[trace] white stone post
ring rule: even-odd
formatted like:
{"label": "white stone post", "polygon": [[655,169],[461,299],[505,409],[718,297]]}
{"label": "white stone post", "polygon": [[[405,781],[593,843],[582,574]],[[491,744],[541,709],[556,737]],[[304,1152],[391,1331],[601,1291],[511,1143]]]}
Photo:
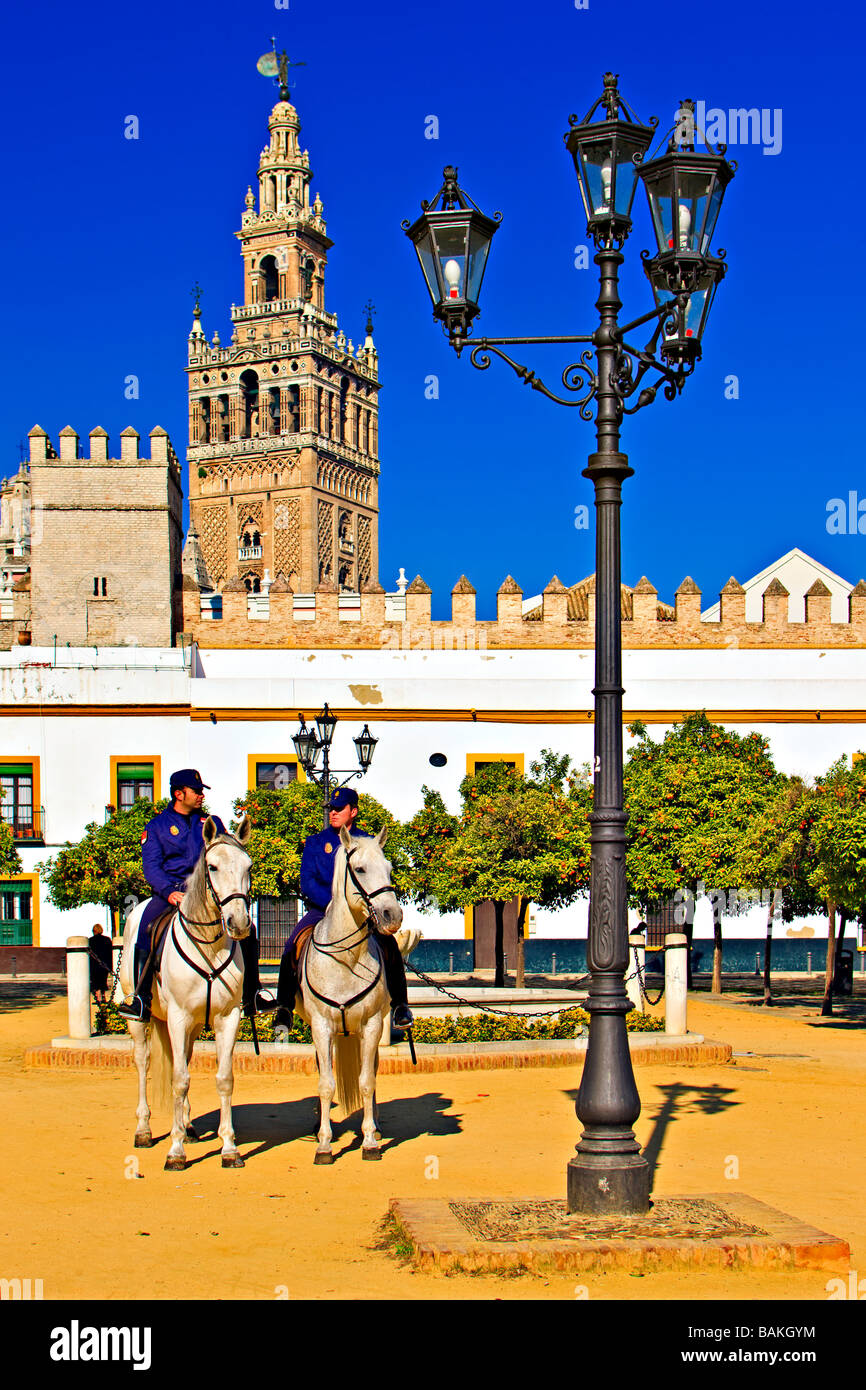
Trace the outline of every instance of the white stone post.
{"label": "white stone post", "polygon": [[124,942],[122,935],[114,938],[112,943],[113,953],[113,965],[114,985],[111,996],[111,1000],[115,1003],[121,1002],[123,997],[120,990],[119,981],[120,966]]}
{"label": "white stone post", "polygon": [[674,933],[666,935],[665,942],[665,1032],[670,1035],[681,1036],[687,1033],[687,958],[688,940],[684,934]]}
{"label": "white stone post", "polygon": [[89,951],[88,938],[81,936],[70,936],[67,942],[68,1037],[78,1039],[91,1038]]}
{"label": "white stone post", "polygon": [[637,932],[629,935],[629,959],[627,971],[626,988],[628,996],[635,1010],[646,1013],[646,998],[641,987],[641,981],[644,977],[645,965],[645,939],[642,933]]}

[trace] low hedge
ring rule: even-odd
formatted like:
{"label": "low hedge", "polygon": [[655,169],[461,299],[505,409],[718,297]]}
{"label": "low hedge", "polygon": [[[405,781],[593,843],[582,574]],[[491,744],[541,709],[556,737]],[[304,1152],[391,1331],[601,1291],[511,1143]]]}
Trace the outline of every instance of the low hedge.
{"label": "low hedge", "polygon": [[[498,1041],[554,1040],[586,1036],[590,1016],[582,1007],[574,1007],[552,1016],[474,1014],[469,1016],[421,1017],[416,1020],[412,1033],[416,1043],[464,1043]],[[127,1025],[112,1003],[97,1008],[94,1035],[123,1034]],[[664,1020],[632,1010],[626,1017],[627,1032],[664,1032]],[[287,1040],[292,1043],[312,1043],[309,1025],[296,1015]],[[255,1020],[259,1042],[274,1042],[273,1015],[264,1015]],[[244,1017],[241,1021],[238,1038],[243,1041],[252,1041],[251,1021]],[[202,1040],[213,1040],[213,1030],[207,1029],[200,1035]]]}

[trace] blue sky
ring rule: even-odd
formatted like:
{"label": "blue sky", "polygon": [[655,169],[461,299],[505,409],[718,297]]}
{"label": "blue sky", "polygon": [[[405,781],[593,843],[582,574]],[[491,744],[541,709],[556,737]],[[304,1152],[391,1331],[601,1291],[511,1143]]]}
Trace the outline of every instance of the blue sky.
{"label": "blue sky", "polygon": [[[529,595],[555,573],[570,583],[594,569],[594,534],[574,527],[575,507],[593,500],[581,471],[594,444],[594,427],[525,388],[502,363],[483,373],[456,359],[433,320],[415,256],[399,225],[439,189],[443,165],[457,163],[462,184],[485,211],[503,211],[484,283],[480,329],[494,335],[590,333],[595,320],[596,269],[576,270],[573,250],[586,239],[576,182],[562,139],[571,112],[584,116],[612,68],[630,105],[668,127],[684,95],[724,110],[746,106],[781,114],[781,149],[773,156],[750,144],[728,150],[739,164],[716,231],[730,264],[710,319],[703,361],[676,403],[658,402],[625,422],[623,445],[636,472],[623,491],[623,578],[632,583],[646,572],[667,601],[688,572],[711,603],[731,573],[744,580],[796,545],[854,582],[866,573],[865,537],[827,534],[827,501],[866,487],[859,451],[863,189],[849,174],[858,156],[854,102],[861,102],[862,17],[853,4],[733,3],[723,8],[637,5],[633,0],[536,0],[409,8],[398,0],[290,0],[288,11],[266,2],[17,7],[5,20],[1,135],[4,176],[5,346],[0,414],[7,474],[17,467],[18,443],[37,420],[55,440],[62,426],[108,429],[114,453],[121,428],[165,426],[181,456],[187,443],[185,359],[195,279],[204,286],[203,326],[230,340],[229,305],[243,296],[236,231],[277,92],[254,66],[273,34],[300,61],[293,91],[333,246],[325,302],[356,343],[372,296],[380,361],[380,578],[391,589],[399,565],[432,585],[436,616],[448,616],[452,584],[465,571],[478,589],[480,614],[493,615],[497,585],[511,572]],[[635,318],[652,304],[638,258],[652,235],[640,188],[623,277],[624,318]],[[522,359],[553,384],[569,358],[561,348],[524,349]],[[821,289],[822,240],[843,251],[823,258],[840,280]],[[141,123],[138,141],[124,140],[124,118],[134,113]],[[140,400],[124,399],[124,379],[139,376]],[[439,399],[425,399],[425,380],[439,377]],[[737,377],[739,399],[725,399],[725,381]],[[439,139],[424,138],[431,114],[438,118]]]}

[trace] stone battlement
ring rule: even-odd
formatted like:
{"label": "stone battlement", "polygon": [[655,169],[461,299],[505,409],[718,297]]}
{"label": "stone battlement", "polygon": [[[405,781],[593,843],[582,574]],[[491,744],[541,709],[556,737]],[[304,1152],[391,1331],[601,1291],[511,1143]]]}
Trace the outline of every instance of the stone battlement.
{"label": "stone battlement", "polygon": [[[271,584],[265,616],[259,595],[253,608],[241,580],[227,581],[222,590],[222,617],[202,616],[201,589],[188,574],[183,580],[183,629],[204,648],[358,648],[454,650],[585,648],[594,647],[595,595],[592,579],[569,591],[555,575],[543,592],[541,608],[524,616],[522,590],[509,575],[498,591],[496,621],[476,619],[476,591],[464,575],[453,588],[451,621],[433,621],[431,615],[432,591],[419,575],[407,589],[405,620],[386,619],[386,594],[379,584],[364,585],[356,607],[342,607],[335,586],[323,583],[315,592],[315,606],[299,605],[284,578]],[[866,584],[862,580],[850,591],[848,622],[831,621],[831,591],[818,579],[806,595],[804,623],[788,620],[788,590],[775,578],[763,593],[763,622],[746,622],[744,588],[732,577],[719,594],[721,615],[716,623],[701,620],[702,592],[690,577],[676,591],[674,608],[659,602],[656,588],[645,577],[632,589],[622,588],[623,646],[627,648],[866,648]]]}
{"label": "stone battlement", "polygon": [[180,479],[180,463],[166,431],[157,425],[150,433],[151,453],[149,460],[139,454],[140,435],[132,426],[128,427],[120,433],[120,458],[108,458],[108,432],[99,426],[89,432],[90,453],[86,456],[81,454],[79,435],[71,426],[65,427],[58,436],[59,450],[55,449],[46,431],[36,424],[29,432],[29,464],[40,466],[92,463],[97,465],[134,466],[139,468],[142,464],[165,465]]}

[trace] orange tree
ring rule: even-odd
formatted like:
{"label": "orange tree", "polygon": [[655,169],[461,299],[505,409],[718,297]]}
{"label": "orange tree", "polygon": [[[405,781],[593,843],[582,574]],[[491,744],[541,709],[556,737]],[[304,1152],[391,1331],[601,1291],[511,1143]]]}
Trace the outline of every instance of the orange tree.
{"label": "orange tree", "polygon": [[111,810],[106,823],[89,823],[81,840],[76,843],[69,842],[53,857],[36,866],[47,888],[47,900],[62,910],[90,903],[109,905],[115,917],[126,916],[136,903],[152,894],[142,870],[141,837],[148,822],[169,804],[167,798],[154,803],[140,797],[129,810]]}
{"label": "orange tree", "polygon": [[21,872],[22,864],[14,843],[12,828],[6,823],[0,822],[0,873],[7,875],[13,875]]}
{"label": "orange tree", "polygon": [[800,777],[782,777],[776,795],[748,827],[740,843],[740,881],[746,891],[744,896],[748,904],[750,889],[752,898],[758,896],[767,909],[763,988],[765,1006],[772,1003],[771,976],[772,929],[774,916],[790,923],[795,917],[813,914],[821,909],[825,896],[816,880],[820,867],[812,832],[817,806],[816,794]]}
{"label": "orange tree", "polygon": [[[252,860],[251,885],[252,896],[296,897],[300,895],[300,868],[305,838],[322,830],[322,797],[320,789],[314,783],[294,781],[282,790],[259,787],[248,791],[233,803],[238,823],[245,811],[250,817],[252,831],[247,848]],[[392,880],[399,894],[409,888],[409,857],[405,848],[403,827],[384,806],[368,794],[359,793],[358,827],[373,835],[387,825],[389,832],[384,851],[392,864]]]}
{"label": "orange tree", "polygon": [[504,985],[504,914],[506,903],[518,899],[518,942],[521,946],[528,904],[555,909],[563,907],[588,890],[590,859],[588,814],[592,794],[585,775],[570,772],[570,761],[545,752],[528,777],[505,764],[491,764],[460,782],[461,810],[455,815],[448,812],[440,794],[423,786],[423,806],[406,826],[408,848],[412,858],[412,893],[424,910],[451,911],[490,900],[495,907],[495,984]]}
{"label": "orange tree", "polygon": [[[722,905],[739,886],[740,845],[753,820],[776,795],[780,778],[770,758],[768,741],[758,734],[738,735],[712,723],[702,710],[677,723],[658,744],[651,739],[644,724],[635,721],[628,729],[638,740],[630,749],[624,771],[624,797],[627,816],[627,874],[630,902],[643,908],[683,891],[692,905],[698,893],[707,890],[714,902],[713,992],[721,992],[722,942]],[[691,941],[692,914],[687,911],[686,933]]]}
{"label": "orange tree", "polygon": [[[861,756],[850,767],[844,755],[816,782],[811,830],[816,860],[811,876],[812,884],[827,904],[829,918],[825,986],[822,1014],[831,1014],[836,952],[843,941],[846,923],[853,918],[862,920],[866,903],[866,760]],[[835,910],[841,914],[838,941],[835,932]]]}

